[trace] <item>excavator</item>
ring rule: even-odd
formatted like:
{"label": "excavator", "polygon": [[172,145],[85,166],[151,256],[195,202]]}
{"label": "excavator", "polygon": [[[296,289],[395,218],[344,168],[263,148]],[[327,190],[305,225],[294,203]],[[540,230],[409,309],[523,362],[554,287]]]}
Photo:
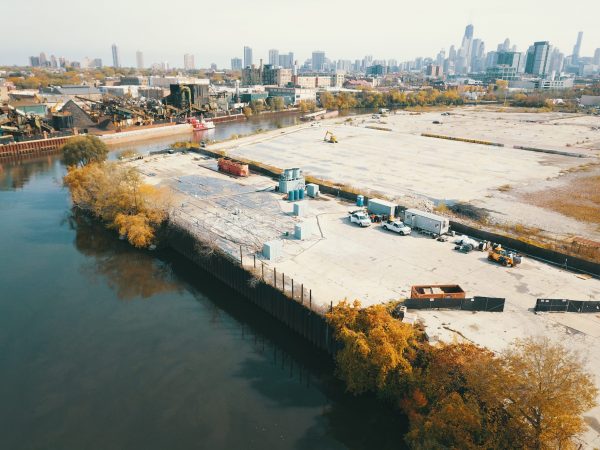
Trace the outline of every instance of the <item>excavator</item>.
{"label": "excavator", "polygon": [[325,142],[334,143],[338,143],[338,141],[335,135],[333,135],[333,133],[329,131],[327,131],[325,135],[324,140]]}
{"label": "excavator", "polygon": [[521,263],[521,256],[503,249],[500,245],[496,245],[491,248],[488,253],[488,260],[498,263],[506,267],[514,267]]}

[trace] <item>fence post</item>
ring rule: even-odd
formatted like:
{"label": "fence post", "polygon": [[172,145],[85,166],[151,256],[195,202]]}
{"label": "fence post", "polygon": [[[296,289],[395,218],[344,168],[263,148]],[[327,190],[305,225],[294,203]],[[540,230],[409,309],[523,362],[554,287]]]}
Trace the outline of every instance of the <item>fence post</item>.
{"label": "fence post", "polygon": [[285,295],[285,275],[286,274],[282,273],[282,290]]}
{"label": "fence post", "polygon": [[291,281],[291,285],[292,299],[294,299],[294,281],[292,277]]}
{"label": "fence post", "polygon": [[244,266],[243,265],[243,260],[242,245],[240,245],[240,265]]}
{"label": "fence post", "polygon": [[262,274],[262,278],[264,282],[264,264],[265,263],[261,262]]}
{"label": "fence post", "polygon": [[256,254],[253,255],[254,261],[254,268],[256,268]]}
{"label": "fence post", "polygon": [[312,311],[312,289],[310,289],[309,292],[309,307]]}
{"label": "fence post", "polygon": [[303,304],[304,294],[304,288],[302,283],[301,288],[301,304]]}
{"label": "fence post", "polygon": [[276,269],[275,267],[273,268],[274,274],[274,287],[277,288],[277,282]]}

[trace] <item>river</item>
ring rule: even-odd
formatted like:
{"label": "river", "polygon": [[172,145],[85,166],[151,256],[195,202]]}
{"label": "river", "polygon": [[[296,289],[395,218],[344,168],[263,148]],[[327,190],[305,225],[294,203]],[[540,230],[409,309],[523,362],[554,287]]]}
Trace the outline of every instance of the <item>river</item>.
{"label": "river", "polygon": [[[97,449],[400,449],[406,426],[397,413],[369,397],[354,397],[344,392],[343,385],[334,377],[332,361],[231,291],[177,255],[168,251],[152,252],[136,250],[99,225],[71,215],[68,192],[60,185],[65,169],[58,156],[0,165],[0,449],[30,449],[92,450]],[[261,118],[247,122],[216,125],[215,138],[293,123]],[[142,152],[163,148],[176,137],[126,146]]]}

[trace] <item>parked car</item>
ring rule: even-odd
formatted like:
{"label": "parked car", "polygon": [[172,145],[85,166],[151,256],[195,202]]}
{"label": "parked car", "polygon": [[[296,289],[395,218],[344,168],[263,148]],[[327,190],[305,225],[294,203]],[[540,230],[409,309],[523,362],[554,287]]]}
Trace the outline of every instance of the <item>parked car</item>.
{"label": "parked car", "polygon": [[404,236],[410,234],[412,230],[411,229],[411,228],[406,225],[401,221],[389,221],[383,223],[383,228],[386,230],[392,231]]}
{"label": "parked car", "polygon": [[371,225],[371,221],[367,214],[366,213],[362,211],[357,211],[359,212],[354,212],[350,213],[349,218],[351,223],[355,223],[359,225],[361,227],[367,227]]}

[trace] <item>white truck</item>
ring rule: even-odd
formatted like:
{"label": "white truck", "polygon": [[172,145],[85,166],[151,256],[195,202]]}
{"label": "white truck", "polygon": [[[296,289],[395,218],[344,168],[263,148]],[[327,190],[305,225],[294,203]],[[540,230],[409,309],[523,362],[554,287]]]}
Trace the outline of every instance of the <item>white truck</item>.
{"label": "white truck", "polygon": [[406,209],[404,213],[404,223],[412,228],[437,236],[448,233],[450,229],[449,219],[435,214],[421,211],[414,209]]}
{"label": "white truck", "polygon": [[361,227],[367,227],[371,225],[371,221],[368,215],[363,211],[355,211],[350,213],[349,218],[351,223],[355,223],[359,225]]}
{"label": "white truck", "polygon": [[383,223],[382,227],[386,230],[392,231],[397,233],[403,236],[410,234],[412,230],[401,221],[388,221]]}

